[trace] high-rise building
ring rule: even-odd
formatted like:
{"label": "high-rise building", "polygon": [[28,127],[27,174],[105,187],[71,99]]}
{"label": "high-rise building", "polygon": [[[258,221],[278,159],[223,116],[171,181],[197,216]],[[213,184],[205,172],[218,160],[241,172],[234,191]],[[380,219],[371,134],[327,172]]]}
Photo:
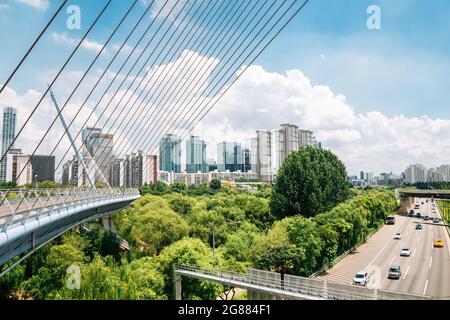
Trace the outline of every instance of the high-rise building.
{"label": "high-rise building", "polygon": [[252,170],[251,153],[251,149],[249,148],[243,148],[242,151],[242,165],[240,170],[243,172],[247,172]]}
{"label": "high-rise building", "polygon": [[[15,138],[16,126],[16,109],[11,107],[4,107],[3,112],[2,137],[2,152],[1,157],[7,152],[8,148],[14,148],[13,143]],[[6,156],[0,164],[0,183],[11,182],[7,180],[7,158]]]}
{"label": "high-rise building", "polygon": [[113,154],[114,136],[111,134],[105,134],[101,133],[101,129],[88,127],[88,128],[83,129],[82,133],[83,147],[83,154],[86,160],[86,163],[90,163],[91,167],[93,167],[95,172],[94,178],[96,183],[97,182],[109,183],[108,178],[110,169],[113,159]]}
{"label": "high-rise building", "polygon": [[206,160],[207,171],[210,172],[217,170],[218,170],[217,168],[217,164],[216,160],[210,158]]}
{"label": "high-rise building", "polygon": [[251,140],[252,147],[252,171],[256,172],[259,179],[266,182],[272,182],[273,178],[272,157],[272,132],[268,130],[257,130],[256,137]]}
{"label": "high-rise building", "polygon": [[181,139],[176,136],[172,134],[167,134],[160,140],[159,149],[159,169],[162,171],[166,171],[178,173],[181,172]]}
{"label": "high-rise building", "polygon": [[149,184],[154,183],[157,181],[158,177],[158,163],[157,156],[155,155],[146,155],[145,157],[144,155],[143,174],[143,183],[145,184]]}
{"label": "high-rise building", "polygon": [[442,176],[444,181],[449,182],[450,180],[450,165],[442,165],[436,169],[442,174]]}
{"label": "high-rise building", "polygon": [[222,142],[217,144],[217,168],[219,172],[226,171],[234,172],[240,170],[243,162],[242,159],[241,144],[236,142]]}
{"label": "high-rise building", "polygon": [[427,177],[428,181],[433,182],[441,182],[445,181],[445,179],[443,173],[437,168],[430,168],[427,173]]}
{"label": "high-rise building", "polygon": [[414,164],[409,166],[408,166],[405,171],[405,178],[407,183],[413,184],[419,182],[427,182],[428,172],[427,168],[421,164]]}
{"label": "high-rise building", "polygon": [[22,154],[22,150],[13,148],[6,154],[6,173],[5,182],[11,182],[16,183],[19,187],[32,182],[32,166],[30,162],[30,156]]}
{"label": "high-rise building", "polygon": [[203,172],[207,172],[206,163],[206,146],[205,142],[198,137],[192,135],[186,142],[186,172],[190,173]]}
{"label": "high-rise building", "polygon": [[131,183],[130,187],[139,187],[143,185],[143,156],[142,151],[138,151],[138,153],[132,153],[130,159],[130,164],[131,168],[130,171]]}
{"label": "high-rise building", "polygon": [[310,146],[314,145],[315,139],[313,135],[313,132],[309,130],[300,130],[302,129],[298,130],[299,145],[300,149],[301,147]]}
{"label": "high-rise building", "polygon": [[34,182],[51,181],[55,181],[55,156],[41,155],[34,155],[30,157],[32,169],[32,179]]}

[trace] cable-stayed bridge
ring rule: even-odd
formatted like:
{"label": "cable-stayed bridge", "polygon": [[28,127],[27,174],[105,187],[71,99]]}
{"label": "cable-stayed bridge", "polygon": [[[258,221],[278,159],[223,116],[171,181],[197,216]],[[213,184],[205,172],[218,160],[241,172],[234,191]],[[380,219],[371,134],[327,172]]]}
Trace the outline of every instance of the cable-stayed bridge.
{"label": "cable-stayed bridge", "polygon": [[[0,75],[0,97],[23,83],[37,91],[36,99],[20,111],[22,118],[8,133],[12,138],[3,142],[0,163],[13,160],[12,181],[0,181],[16,183],[23,180],[30,182],[30,160],[32,156],[44,153],[56,158],[55,174],[59,189],[39,189],[16,187],[0,191],[0,266],[19,255],[28,254],[62,233],[87,221],[107,216],[126,207],[139,196],[138,188],[140,184],[129,180],[129,173],[119,168],[117,183],[102,171],[116,160],[139,150],[151,156],[157,153],[161,139],[169,133],[184,139],[233,86],[278,36],[307,6],[309,0],[267,0],[263,1],[179,0],[154,1],[126,0],[102,0],[89,7],[90,15],[84,15],[80,36],[69,38],[71,33],[64,29],[67,8],[72,4],[70,0],[51,1],[48,21],[37,34],[25,52],[17,52],[18,61],[12,61],[10,68]],[[45,56],[46,40],[62,35],[72,45],[57,54],[52,62],[53,72],[46,73],[40,62]],[[68,161],[76,166],[71,181],[63,183],[62,166]],[[82,132],[87,128],[96,128],[96,146],[88,145]],[[22,143],[28,147],[24,151],[30,156],[19,163],[16,148]],[[95,54],[87,55],[82,50],[94,42],[98,45]],[[148,164],[141,164],[140,170],[144,172],[151,170]],[[55,106],[56,114],[49,112],[44,106]],[[115,137],[113,146],[108,145],[111,137]],[[73,81],[65,81],[70,76],[75,76]],[[41,81],[45,73],[46,81]]]}

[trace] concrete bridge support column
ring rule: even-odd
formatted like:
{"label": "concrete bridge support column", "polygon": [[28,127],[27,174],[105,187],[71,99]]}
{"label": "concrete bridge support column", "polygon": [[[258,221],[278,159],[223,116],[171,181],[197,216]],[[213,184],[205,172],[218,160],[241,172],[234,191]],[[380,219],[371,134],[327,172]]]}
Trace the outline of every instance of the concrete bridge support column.
{"label": "concrete bridge support column", "polygon": [[182,300],[182,279],[181,275],[175,272],[174,273],[174,281],[173,279],[174,290],[175,300]]}
{"label": "concrete bridge support column", "polygon": [[413,198],[409,197],[400,197],[400,208],[398,212],[400,214],[407,214],[407,211],[408,207],[412,206],[413,202]]}

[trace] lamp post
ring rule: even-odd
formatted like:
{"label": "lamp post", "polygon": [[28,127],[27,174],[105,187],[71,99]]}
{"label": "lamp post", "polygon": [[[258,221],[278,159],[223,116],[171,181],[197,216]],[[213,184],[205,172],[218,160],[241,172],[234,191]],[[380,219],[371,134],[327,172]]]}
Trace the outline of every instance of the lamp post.
{"label": "lamp post", "polygon": [[34,176],[35,180],[35,188],[38,189],[38,184],[37,179],[38,175],[37,174]]}

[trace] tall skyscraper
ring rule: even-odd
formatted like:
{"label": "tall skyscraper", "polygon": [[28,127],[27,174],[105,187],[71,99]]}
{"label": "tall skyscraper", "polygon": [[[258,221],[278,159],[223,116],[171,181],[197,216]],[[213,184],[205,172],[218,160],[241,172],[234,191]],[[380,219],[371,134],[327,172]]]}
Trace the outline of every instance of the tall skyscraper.
{"label": "tall skyscraper", "polygon": [[[2,157],[7,151],[9,147],[13,148],[14,146],[12,144],[15,137],[16,129],[16,109],[11,107],[4,107],[3,112],[2,137]],[[10,182],[7,180],[7,161],[6,156],[0,164],[0,183]]]}
{"label": "tall skyscraper", "polygon": [[206,146],[205,142],[198,137],[192,135],[186,142],[186,172],[189,173],[203,172],[207,172],[206,163]]}
{"label": "tall skyscraper", "polygon": [[269,130],[257,130],[256,134],[256,138],[252,139],[252,171],[255,171],[259,179],[266,182],[272,182],[273,178],[272,157],[272,132]]}
{"label": "tall skyscraper", "polygon": [[421,164],[415,164],[407,167],[405,171],[405,177],[407,182],[413,184],[417,182],[427,182],[428,171],[426,167]]}
{"label": "tall skyscraper", "polygon": [[242,159],[241,144],[236,142],[222,142],[217,144],[217,167],[219,172],[222,172],[228,170],[231,172],[241,170],[242,164],[243,163]]}
{"label": "tall skyscraper", "polygon": [[312,146],[316,142],[312,131],[308,130],[300,130],[302,129],[298,130],[299,146],[299,147]]}
{"label": "tall skyscraper", "polygon": [[[114,136],[111,134],[107,134],[101,133],[101,129],[95,128],[86,128],[82,130],[83,150],[83,155],[86,160],[95,171],[95,182],[108,182],[109,173],[113,160],[113,154]],[[93,159],[95,162],[95,166],[92,162]]]}
{"label": "tall skyscraper", "polygon": [[251,150],[248,148],[243,148],[242,151],[242,165],[240,170],[243,172],[247,172],[252,170],[251,154]]}
{"label": "tall skyscraper", "polygon": [[181,173],[181,140],[176,136],[172,134],[167,134],[160,140],[159,149],[159,167],[161,171],[171,171],[177,173]]}
{"label": "tall skyscraper", "polygon": [[41,155],[34,155],[30,157],[32,169],[32,179],[34,182],[51,181],[55,181],[55,156]]}

